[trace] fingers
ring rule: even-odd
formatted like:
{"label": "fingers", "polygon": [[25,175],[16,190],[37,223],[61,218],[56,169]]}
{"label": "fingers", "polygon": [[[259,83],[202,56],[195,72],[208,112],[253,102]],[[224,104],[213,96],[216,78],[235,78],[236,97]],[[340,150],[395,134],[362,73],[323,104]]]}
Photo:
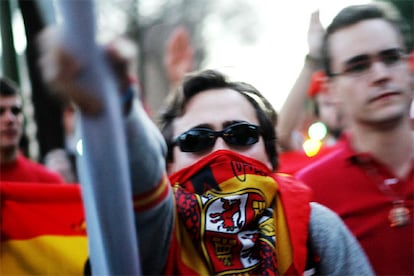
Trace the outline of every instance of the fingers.
{"label": "fingers", "polygon": [[315,11],[311,14],[311,24],[309,25],[315,25],[320,24],[320,13],[319,9]]}
{"label": "fingers", "polygon": [[166,70],[171,83],[175,83],[179,82],[183,78],[185,74],[191,71],[193,67],[193,48],[191,47],[190,38],[188,32],[184,28],[180,27],[175,29],[167,43],[166,51],[165,64]]}
{"label": "fingers", "polygon": [[321,23],[320,18],[320,14],[319,10],[317,10],[311,14],[310,22],[309,25],[307,41],[308,40],[309,53],[312,57],[317,58],[319,58],[323,40],[323,38],[325,31]]}
{"label": "fingers", "polygon": [[47,27],[38,35],[37,40],[37,44],[40,56],[38,63],[44,81],[49,84],[55,79],[58,73],[57,51],[60,45],[59,38],[59,33],[57,27]]}
{"label": "fingers", "polygon": [[309,32],[319,32],[324,30],[324,29],[321,23],[320,18],[320,14],[319,10],[315,10],[311,15],[309,27]]}

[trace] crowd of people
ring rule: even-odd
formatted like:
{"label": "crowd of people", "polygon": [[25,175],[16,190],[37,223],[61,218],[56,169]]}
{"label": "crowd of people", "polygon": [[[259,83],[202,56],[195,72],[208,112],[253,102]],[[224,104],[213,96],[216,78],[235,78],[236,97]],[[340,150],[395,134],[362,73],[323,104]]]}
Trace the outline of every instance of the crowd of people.
{"label": "crowd of people", "polygon": [[[366,4],[346,7],[339,12],[325,30],[320,23],[318,12],[312,14],[308,34],[309,51],[301,72],[278,116],[270,103],[252,84],[230,80],[219,71],[208,69],[193,72],[191,50],[181,29],[177,36],[186,42],[184,54],[170,58],[168,72],[173,78],[172,90],[161,109],[156,122],[148,115],[140,98],[136,96],[123,100],[122,117],[125,121],[126,143],[136,226],[142,274],[192,275],[198,274],[341,275],[414,275],[414,135],[410,113],[414,90],[414,72],[402,19],[383,5]],[[63,183],[63,178],[26,159],[18,150],[23,118],[18,90],[9,80],[1,79],[0,94],[0,145],[1,181],[29,181]],[[79,121],[102,115],[102,109],[114,108],[103,104],[99,94],[83,97],[78,94],[89,89],[78,78],[91,67],[62,49],[42,54],[56,54],[59,58],[49,58],[42,63],[45,80],[74,102]],[[332,143],[316,158],[306,158],[296,138],[305,122],[307,100],[313,100],[317,118],[327,124]],[[121,84],[130,80],[128,71],[115,66],[121,57],[113,53],[108,57],[120,91],[128,91]],[[55,75],[45,74],[48,66],[56,68]],[[168,51],[182,49],[176,45]],[[95,265],[91,256],[93,274]],[[100,107],[91,111],[90,106]]]}

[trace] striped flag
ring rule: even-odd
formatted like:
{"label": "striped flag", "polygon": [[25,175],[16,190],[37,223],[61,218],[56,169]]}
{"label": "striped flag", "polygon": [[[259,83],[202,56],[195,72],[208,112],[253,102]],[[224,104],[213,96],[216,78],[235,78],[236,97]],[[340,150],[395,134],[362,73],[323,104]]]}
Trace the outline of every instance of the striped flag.
{"label": "striped flag", "polygon": [[83,275],[88,257],[88,250],[84,210],[81,199],[80,189],[79,185],[33,183],[0,182],[1,222],[0,275]]}

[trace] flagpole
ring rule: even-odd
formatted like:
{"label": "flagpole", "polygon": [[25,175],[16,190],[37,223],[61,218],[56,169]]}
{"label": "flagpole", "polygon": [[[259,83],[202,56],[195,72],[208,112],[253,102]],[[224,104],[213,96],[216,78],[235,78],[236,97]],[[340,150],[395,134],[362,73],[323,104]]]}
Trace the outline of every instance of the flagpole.
{"label": "flagpole", "polygon": [[128,168],[125,133],[123,127],[120,99],[117,94],[115,80],[105,60],[102,49],[97,45],[95,39],[96,31],[93,1],[89,0],[77,1],[70,1],[60,0],[59,7],[63,17],[63,45],[70,53],[84,65],[84,69],[78,81],[92,93],[103,101],[104,111],[97,116],[90,116],[80,113],[79,119],[83,148],[83,155],[78,158],[79,175],[82,188],[82,196],[86,213],[86,220],[92,273],[98,275],[135,275],[140,274],[141,268],[139,261],[138,243],[134,221],[131,186]]}

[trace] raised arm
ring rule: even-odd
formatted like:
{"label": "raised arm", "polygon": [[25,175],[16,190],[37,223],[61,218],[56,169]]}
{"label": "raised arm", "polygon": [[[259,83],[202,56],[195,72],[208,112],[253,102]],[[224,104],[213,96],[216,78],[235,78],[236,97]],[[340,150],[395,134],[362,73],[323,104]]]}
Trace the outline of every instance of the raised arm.
{"label": "raised arm", "polygon": [[[79,157],[80,181],[82,185],[82,194],[86,211],[87,227],[92,268],[92,273],[109,275],[122,274],[139,274],[141,269],[143,274],[160,274],[163,268],[168,248],[173,218],[172,195],[166,176],[164,159],[165,145],[158,131],[146,114],[140,102],[135,102],[127,113],[122,113],[122,103],[120,99],[123,95],[118,93],[116,83],[119,78],[109,67],[101,48],[93,45],[70,45],[66,43],[71,31],[66,29],[67,34],[64,40],[46,35],[39,40],[42,52],[41,64],[44,77],[51,86],[68,97],[76,104],[83,143],[83,156]],[[87,1],[74,1],[83,5]],[[78,35],[77,39],[82,39],[82,35]]]}
{"label": "raised arm", "polygon": [[282,151],[299,150],[301,146],[294,142],[293,135],[292,135],[299,126],[305,114],[305,105],[307,97],[307,91],[310,84],[313,73],[320,68],[320,53],[324,31],[319,18],[319,11],[315,11],[311,16],[308,32],[308,45],[309,51],[306,57],[302,68],[292,88],[279,113],[277,129],[279,145]]}

